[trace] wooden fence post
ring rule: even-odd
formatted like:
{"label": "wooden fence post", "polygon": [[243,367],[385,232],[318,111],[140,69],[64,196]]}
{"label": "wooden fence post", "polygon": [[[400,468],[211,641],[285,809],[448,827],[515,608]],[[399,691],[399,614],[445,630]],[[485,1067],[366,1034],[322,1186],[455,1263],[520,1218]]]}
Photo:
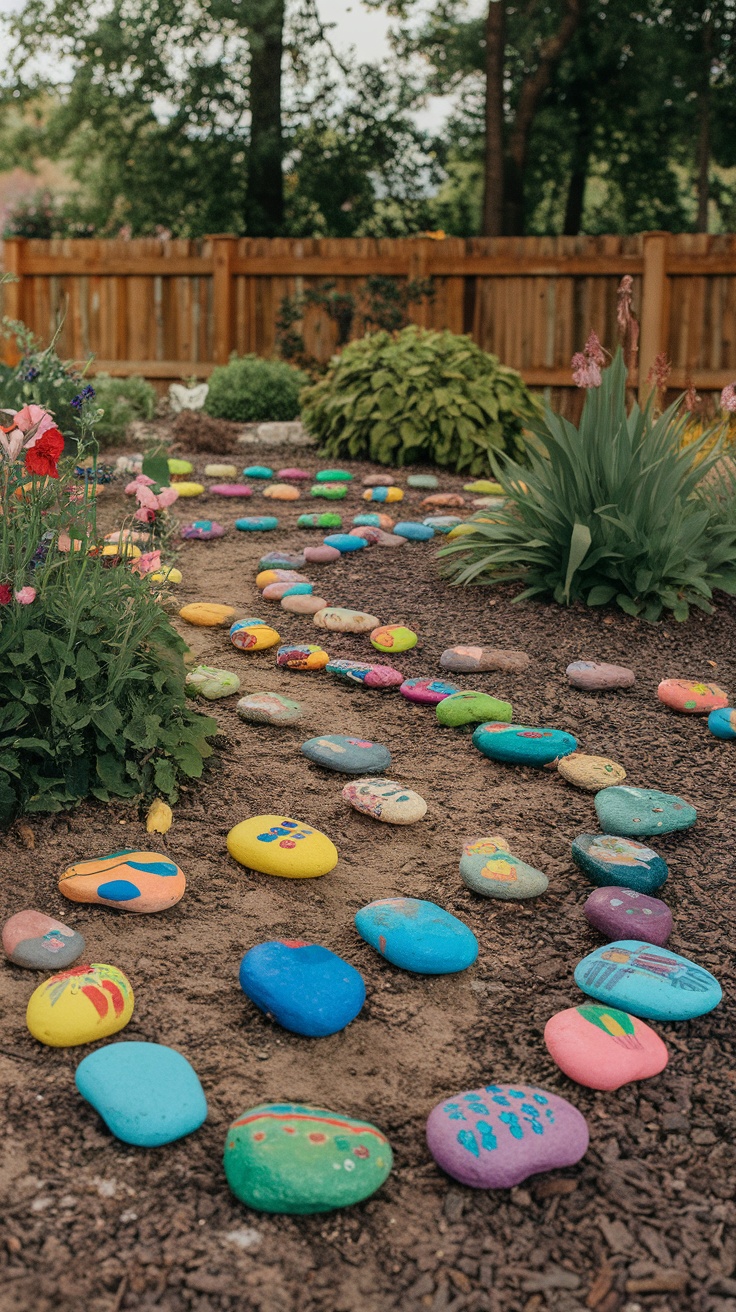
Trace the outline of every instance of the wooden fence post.
{"label": "wooden fence post", "polygon": [[213,246],[213,354],[216,364],[227,364],[233,344],[234,278],[232,268],[238,237],[218,234],[208,237]]}
{"label": "wooden fence post", "polygon": [[657,356],[666,349],[667,329],[665,314],[667,295],[666,261],[668,240],[668,234],[664,232],[649,232],[643,234],[643,266],[640,343],[639,348],[638,392],[639,405],[643,406],[651,389],[647,375]]}

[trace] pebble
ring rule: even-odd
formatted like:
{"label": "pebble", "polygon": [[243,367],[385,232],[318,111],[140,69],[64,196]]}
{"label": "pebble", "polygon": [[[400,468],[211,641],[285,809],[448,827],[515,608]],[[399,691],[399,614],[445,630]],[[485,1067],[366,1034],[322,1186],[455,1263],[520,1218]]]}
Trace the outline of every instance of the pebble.
{"label": "pebble", "polygon": [[559,774],[568,782],[584,790],[596,792],[604,788],[621,784],[626,779],[626,773],[623,767],[608,758],[576,752],[560,758],[557,767]]}
{"label": "pebble", "polygon": [[566,673],[571,686],[590,691],[607,690],[629,687],[635,683],[636,677],[634,672],[626,667],[605,663],[586,661],[576,661],[567,666]]}
{"label": "pebble", "polygon": [[423,705],[436,705],[445,698],[459,691],[455,685],[438,680],[426,678],[416,678],[404,681],[399,688],[400,693],[408,700]]}
{"label": "pebble", "polygon": [[572,842],[572,856],[575,863],[586,875],[590,881],[600,887],[620,886],[647,894],[659,888],[667,879],[668,868],[664,860],[652,849],[628,838],[605,834],[582,834]]}
{"label": "pebble", "polygon": [[260,558],[259,564],[261,569],[271,568],[284,569],[294,569],[299,570],[305,563],[303,552],[287,552],[282,550],[268,553]]}
{"label": "pebble", "polygon": [[339,483],[333,484],[316,484],[310,488],[310,496],[333,500],[342,499],[346,496],[347,489],[345,484]]}
{"label": "pebble", "polygon": [[197,626],[212,627],[229,624],[235,614],[235,608],[224,605],[206,602],[208,603],[193,603],[186,605],[179,610],[179,616],[187,622]]}
{"label": "pebble", "polygon": [[463,881],[470,889],[483,896],[503,900],[520,900],[538,896],[547,890],[549,881],[543,873],[527,864],[511,853],[508,843],[500,835],[473,839],[464,844],[460,864],[460,874]]}
{"label": "pebble", "polygon": [[391,780],[375,778],[368,778],[349,782],[342,790],[343,799],[360,812],[386,823],[404,825],[416,823],[427,813],[427,803],[419,794]]}
{"label": "pebble", "polygon": [[58,879],[59,891],[73,902],[114,907],[128,911],[147,914],[166,910],[180,901],[186,889],[186,880],[182,870],[173,862],[158,852],[125,848],[108,855],[76,863],[65,870]]}
{"label": "pebble", "polygon": [[437,706],[436,714],[438,723],[447,726],[458,726],[486,721],[511,723],[513,711],[511,703],[495,698],[481,692],[469,690],[456,692],[442,700]]}
{"label": "pebble", "polygon": [[407,476],[407,485],[414,488],[429,490],[437,488],[439,484],[439,480],[435,475],[421,474],[417,474]]}
{"label": "pebble", "polygon": [[337,849],[328,837],[315,828],[299,820],[273,814],[253,816],[235,826],[227,834],[227,849],[231,856],[242,865],[261,873],[287,878],[311,878],[323,876],[335,867],[339,859]]}
{"label": "pebble", "polygon": [[696,809],[682,798],[653,789],[635,788],[624,785],[605,789],[596,795],[594,803],[601,827],[606,833],[624,836],[647,836],[672,832],[690,828],[695,824],[697,817]]}
{"label": "pebble", "polygon": [[217,521],[211,520],[201,520],[195,521],[191,524],[182,526],[180,533],[181,539],[190,540],[209,540],[222,537],[226,531]]}
{"label": "pebble", "polygon": [[297,527],[308,528],[342,528],[342,518],[339,514],[332,512],[326,512],[317,514],[304,514],[299,516],[297,522]]}
{"label": "pebble", "polygon": [[334,674],[350,682],[357,683],[369,688],[388,688],[400,686],[403,681],[403,674],[391,667],[386,665],[340,659],[333,659],[327,664],[326,669],[328,673]]}
{"label": "pebble", "polygon": [[194,688],[198,694],[209,700],[215,700],[235,694],[239,691],[240,683],[238,676],[228,671],[205,665],[200,665],[186,675],[186,684]]}
{"label": "pebble", "polygon": [[275,725],[293,724],[303,718],[303,708],[300,703],[280,694],[267,692],[250,694],[240,699],[237,704],[236,709],[241,718],[251,723],[265,723]]}
{"label": "pebble", "polygon": [[132,1016],[134,1005],[133,990],[125,974],[115,966],[96,963],[89,965],[81,965],[51,976],[36,988],[27,1005],[26,1023],[31,1035],[40,1042],[53,1047],[69,1047],[97,1041],[108,1037],[124,1028]]}
{"label": "pebble", "polygon": [[632,889],[613,885],[596,888],[588,897],[583,908],[587,920],[609,940],[617,940],[631,937],[661,946],[665,945],[672,931],[672,915],[669,907],[661,900]]}
{"label": "pebble", "polygon": [[243,472],[243,476],[250,479],[254,479],[267,480],[273,478],[273,470],[268,467],[260,465],[255,465],[244,468]]}
{"label": "pebble", "polygon": [[661,1038],[642,1020],[616,1008],[588,1004],[563,1010],[552,1016],[545,1027],[544,1040],[551,1057],[567,1077],[586,1087],[606,1091],[613,1091],[629,1083],[657,1075],[667,1066],[668,1050]]}
{"label": "pebble", "polygon": [[281,608],[288,612],[300,615],[313,615],[327,606],[326,598],[310,595],[287,595],[281,599]]}
{"label": "pebble", "polygon": [[465,506],[465,499],[461,494],[447,493],[437,493],[423,499],[421,503],[422,507],[429,509],[435,508],[460,508]]}
{"label": "pebble", "polygon": [[279,521],[277,517],[273,516],[249,516],[239,518],[235,520],[235,529],[242,531],[269,531],[278,527]]}
{"label": "pebble", "polygon": [[503,496],[503,489],[498,482],[487,480],[476,480],[462,486],[464,491],[478,494],[499,496]]}
{"label": "pebble", "polygon": [[427,541],[434,537],[434,528],[423,523],[410,521],[402,521],[395,524],[393,531],[398,535],[410,541]]}
{"label": "pebble", "polygon": [[330,563],[340,558],[341,553],[335,548],[323,544],[315,547],[306,547],[304,550],[305,561],[315,563]]}
{"label": "pebble", "polygon": [[303,574],[293,569],[285,568],[269,568],[260,570],[256,577],[256,587],[261,590],[271,583],[280,582],[298,583],[299,582],[310,582]]}
{"label": "pebble", "polygon": [[174,476],[181,477],[192,473],[194,468],[191,462],[178,458],[170,457],[167,461],[169,474]]}
{"label": "pebble", "polygon": [[112,1134],[123,1142],[141,1147],[157,1147],[177,1140],[199,1129],[207,1117],[207,1102],[197,1074],[184,1056],[176,1049],[153,1042],[121,1041],[101,1048],[85,1057],[76,1069],[75,1082],[80,1094],[98,1113]]}
{"label": "pebble", "polygon": [[709,684],[687,680],[668,679],[659,683],[657,693],[659,700],[673,710],[689,713],[705,714],[728,706],[728,694],[714,684]]}
{"label": "pebble", "polygon": [[186,482],[176,482],[175,486],[179,497],[182,498],[196,497],[204,493],[205,487],[201,483],[188,481]]}
{"label": "pebble", "polygon": [[598,948],[579,963],[574,972],[575,982],[582,991],[600,1001],[645,1018],[666,1021],[684,1021],[706,1014],[718,1005],[723,995],[718,980],[705,969],[663,947],[632,939],[614,942]]}
{"label": "pebble", "polygon": [[395,897],[376,901],[362,908],[355,916],[355,925],[361,937],[392,964],[402,969],[418,974],[435,975],[462,971],[474,963],[478,953],[478,943],[472,931],[460,920],[434,903],[409,897]]}
{"label": "pebble", "polygon": [[300,750],[309,760],[327,769],[349,774],[379,773],[389,768],[391,761],[390,752],[383,745],[355,737],[343,735],[327,735],[311,738],[302,744]]}
{"label": "pebble", "polygon": [[324,629],[341,632],[362,633],[369,632],[381,623],[377,618],[367,613],[339,607],[327,607],[322,611],[317,613],[313,619],[316,626]]}
{"label": "pebble", "polygon": [[271,601],[280,601],[286,594],[297,595],[292,593],[293,588],[305,589],[308,596],[313,590],[313,585],[305,583],[295,584],[287,581],[268,584],[263,590],[262,595],[263,599]]}
{"label": "pebble", "polygon": [[324,540],[324,545],[335,547],[341,553],[349,553],[361,549],[366,545],[365,540],[361,537],[353,536],[349,533],[347,534],[337,533],[326,536]]}
{"label": "pebble", "polygon": [[294,501],[300,499],[300,493],[298,488],[286,483],[278,483],[265,488],[263,492],[264,497],[284,501]]}
{"label": "pebble", "polygon": [[277,631],[262,620],[250,618],[244,618],[234,623],[230,629],[230,637],[232,644],[240,650],[247,651],[257,651],[267,649],[278,644],[281,640]]}
{"label": "pebble", "polygon": [[353,480],[353,474],[347,471],[340,469],[328,469],[318,471],[315,477],[316,483],[330,483],[343,482],[347,483]]}
{"label": "pebble", "polygon": [[375,486],[369,488],[362,494],[364,500],[385,503],[393,503],[401,501],[404,496],[403,489],[393,486]]}
{"label": "pebble", "polygon": [[443,652],[439,663],[442,668],[457,673],[470,673],[490,671],[498,671],[506,673],[520,673],[526,670],[530,663],[529,657],[525,652],[513,650],[493,649],[476,646],[456,646]]}
{"label": "pebble", "polygon": [[212,463],[206,465],[204,469],[204,476],[208,478],[216,478],[229,479],[233,480],[237,478],[237,469],[235,465]]}
{"label": "pebble", "polygon": [[384,1135],[370,1123],[298,1103],[261,1104],[243,1113],[228,1129],[223,1163],[228,1184],[234,1195],[249,1208],[272,1213],[302,1215],[325,1212],[355,1204],[373,1195],[389,1175],[392,1164],[392,1152]]}
{"label": "pebble", "polygon": [[450,515],[438,516],[431,515],[424,518],[423,523],[438,532],[446,534],[463,522],[459,517]]}
{"label": "pebble", "polygon": [[729,707],[715,709],[709,713],[707,724],[711,733],[718,738],[724,740],[736,740],[736,710]]}
{"label": "pebble", "polygon": [[239,979],[243,992],[262,1012],[289,1031],[309,1037],[324,1037],[341,1031],[356,1018],[365,1003],[366,991],[362,976],[353,966],[325,947],[298,940],[277,940],[257,944],[245,954],[240,964]]}
{"label": "pebble", "polygon": [[2,932],[2,945],[7,956],[14,965],[37,970],[56,970],[70,965],[80,957],[85,948],[85,940],[81,934],[71,929],[61,922],[33,909],[28,909],[15,914],[5,922]]}
{"label": "pebble", "polygon": [[246,484],[232,483],[212,485],[209,490],[211,494],[227,497],[247,498],[252,496],[252,488]]}
{"label": "pebble", "polygon": [[582,1113],[564,1098],[536,1087],[519,1084],[491,1084],[471,1091],[458,1093],[434,1107],[427,1121],[426,1134],[429,1151],[439,1166],[451,1177],[468,1186],[485,1189],[511,1189],[532,1175],[575,1165],[586,1153],[589,1142],[588,1125]]}
{"label": "pebble", "polygon": [[409,650],[416,646],[418,639],[416,633],[403,625],[383,625],[377,624],[370,634],[370,642],[378,651],[393,652],[400,652]]}
{"label": "pebble", "polygon": [[556,761],[559,757],[576,751],[578,743],[573,735],[559,730],[502,723],[489,723],[478,726],[473,735],[473,744],[486,756],[493,760],[511,764],[543,766]]}
{"label": "pebble", "polygon": [[297,467],[288,467],[277,471],[276,477],[280,479],[296,481],[309,480],[310,474],[306,471]]}
{"label": "pebble", "polygon": [[310,671],[322,669],[326,666],[329,660],[329,654],[319,646],[311,644],[299,644],[295,645],[284,645],[279,648],[277,654],[277,666],[295,670],[306,670]]}

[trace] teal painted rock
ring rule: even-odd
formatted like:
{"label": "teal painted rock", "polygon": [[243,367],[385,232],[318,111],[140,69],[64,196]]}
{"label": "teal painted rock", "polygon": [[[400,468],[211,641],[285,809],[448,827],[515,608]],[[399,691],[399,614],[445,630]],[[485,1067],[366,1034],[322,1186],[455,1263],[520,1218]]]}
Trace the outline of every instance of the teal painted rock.
{"label": "teal painted rock", "polygon": [[273,516],[245,516],[235,520],[235,529],[242,531],[269,531],[277,528],[279,522],[277,517]]}
{"label": "teal painted rock", "polygon": [[223,1165],[230,1189],[241,1202],[256,1210],[274,1213],[301,1215],[324,1212],[355,1204],[371,1196],[386,1181],[392,1167],[392,1152],[386,1137],[372,1124],[331,1112],[294,1103],[258,1104],[233,1122],[227,1133]]}
{"label": "teal painted rock", "polygon": [[722,997],[721,986],[712,974],[689,960],[666,949],[641,940],[621,940],[598,948],[581,961],[574,971],[575,982],[582,991],[602,1002],[644,1018],[666,1021],[684,1021],[706,1014],[718,1005]]}
{"label": "teal painted rock", "polygon": [[243,476],[250,479],[258,479],[267,480],[273,478],[273,470],[265,466],[255,465],[247,467],[243,470]]}
{"label": "teal painted rock", "polygon": [[307,514],[303,514],[298,517],[297,526],[304,528],[333,529],[333,528],[340,529],[342,526],[342,517],[338,514],[334,512],[323,512],[325,513]]}
{"label": "teal painted rock", "polygon": [[725,707],[716,709],[710,712],[707,723],[710,732],[719,739],[726,740],[736,740],[736,709]]}
{"label": "teal painted rock", "polygon": [[120,1041],[100,1048],[83,1059],[77,1068],[75,1081],[80,1094],[93,1106],[114,1136],[126,1143],[147,1148],[164,1145],[191,1133],[202,1125],[207,1115],[207,1102],[197,1074],[184,1056],[173,1048],[155,1043]]}
{"label": "teal painted rock", "polygon": [[346,774],[366,774],[379,773],[389,768],[391,761],[390,752],[384,746],[370,741],[342,735],[328,735],[310,739],[303,743],[300,750],[308,759],[325,768]]}
{"label": "teal painted rock", "polygon": [[[473,733],[472,742],[487,758],[505,763],[541,767],[577,750],[577,742],[573,735],[560,730],[530,727],[499,722],[481,724]],[[621,790],[607,789],[606,794]]]}
{"label": "teal painted rock", "polygon": [[395,524],[393,531],[399,536],[411,541],[428,541],[434,537],[434,528],[430,525],[412,521],[402,521]]}
{"label": "teal painted rock", "polygon": [[666,881],[668,874],[667,864],[653,849],[625,837],[607,834],[582,834],[572,842],[572,856],[577,866],[585,873],[592,883],[600,887],[618,886],[645,894],[653,892]]}
{"label": "teal painted rock", "polygon": [[528,865],[512,854],[506,841],[500,836],[476,838],[465,844],[460,862],[460,875],[466,885],[481,896],[504,900],[520,900],[541,895],[548,887],[548,879],[542,872]]}
{"label": "teal painted rock", "polygon": [[311,487],[310,492],[310,496],[334,500],[343,499],[346,495],[346,485],[342,483],[318,483]]}
{"label": "teal painted rock", "polygon": [[366,514],[359,514],[354,516],[352,521],[355,526],[364,526],[381,527],[381,516],[376,513],[368,513]]}
{"label": "teal painted rock", "polygon": [[648,836],[678,831],[692,827],[696,823],[697,813],[693,806],[680,797],[655,790],[622,785],[604,789],[596,795],[594,801],[601,827],[606,833],[623,836]]}
{"label": "teal painted rock", "polygon": [[355,916],[356,929],[363,939],[393,965],[412,973],[436,975],[463,971],[475,962],[478,952],[478,942],[471,930],[458,918],[432,902],[408,897],[395,897],[376,901],[362,908]]}
{"label": "teal painted rock", "polygon": [[227,671],[201,664],[186,676],[186,684],[194,689],[200,695],[210,700],[214,700],[232,695],[238,692],[240,687],[240,680],[237,676]]}
{"label": "teal painted rock", "polygon": [[339,469],[329,469],[318,471],[315,477],[317,483],[335,483],[342,482],[347,483],[353,480],[353,474],[347,471]]}
{"label": "teal painted rock", "polygon": [[446,726],[457,726],[484,721],[510,723],[512,719],[512,704],[477,691],[468,690],[456,692],[445,698],[437,705],[436,714],[439,723]]}
{"label": "teal painted rock", "polygon": [[414,474],[408,476],[406,481],[408,486],[414,488],[430,490],[434,490],[440,485],[437,476],[426,474]]}

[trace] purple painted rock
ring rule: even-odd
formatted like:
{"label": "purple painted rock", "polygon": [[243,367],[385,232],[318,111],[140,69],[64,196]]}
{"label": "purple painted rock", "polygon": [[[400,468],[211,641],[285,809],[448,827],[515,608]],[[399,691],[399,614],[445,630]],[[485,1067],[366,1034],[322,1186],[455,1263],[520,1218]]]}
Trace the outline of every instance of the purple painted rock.
{"label": "purple painted rock", "polygon": [[308,480],[312,476],[307,472],[297,467],[290,467],[276,471],[276,478],[285,480],[296,481]]}
{"label": "purple painted rock", "polygon": [[636,676],[634,672],[626,667],[604,663],[585,661],[578,661],[570,664],[567,668],[566,673],[570,684],[574,687],[585,690],[606,690],[630,687],[635,683]]}
{"label": "purple painted rock", "polygon": [[70,965],[81,956],[85,948],[85,941],[82,935],[58,921],[39,911],[28,909],[13,915],[3,926],[2,945],[10,961],[17,965],[31,969],[55,971]]}
{"label": "purple painted rock", "polygon": [[557,1095],[530,1086],[492,1084],[475,1090],[459,1093],[434,1107],[428,1119],[426,1134],[430,1152],[440,1167],[461,1183],[482,1189],[514,1187],[531,1175],[576,1164],[588,1148],[589,1134],[585,1118],[573,1105]]}
{"label": "purple painted rock", "polygon": [[231,483],[225,484],[216,484],[211,486],[209,491],[213,494],[225,497],[233,497],[246,498],[252,496],[252,488],[246,484]]}
{"label": "purple painted rock", "polygon": [[652,1028],[640,1019],[616,1008],[590,1003],[559,1012],[548,1020],[544,1033],[545,1043],[555,1063],[570,1079],[589,1088],[612,1091],[630,1082],[653,1077],[667,1067],[668,1051],[665,1044]]}
{"label": "purple painted rock", "polygon": [[399,691],[407,700],[425,705],[436,705],[445,698],[460,691],[459,687],[440,680],[425,678],[423,679],[408,679],[401,684]]}
{"label": "purple painted rock", "polygon": [[305,547],[303,554],[306,562],[321,563],[330,563],[340,558],[341,554],[338,549],[323,544],[315,547]]}
{"label": "purple painted rock", "polygon": [[224,536],[225,530],[218,522],[211,520],[202,520],[196,521],[191,524],[182,526],[180,533],[181,539],[190,540],[210,540]]}
{"label": "purple painted rock", "polygon": [[664,901],[635,890],[616,886],[595,888],[584,904],[584,913],[590,924],[600,931],[610,942],[632,938],[664,946],[672,932],[672,913]]}

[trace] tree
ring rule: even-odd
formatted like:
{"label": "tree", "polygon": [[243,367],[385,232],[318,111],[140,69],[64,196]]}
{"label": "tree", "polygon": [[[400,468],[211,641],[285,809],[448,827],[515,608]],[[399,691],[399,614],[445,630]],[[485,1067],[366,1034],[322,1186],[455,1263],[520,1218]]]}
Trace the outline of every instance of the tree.
{"label": "tree", "polygon": [[270,237],[278,235],[283,229],[284,215],[283,162],[284,146],[281,109],[285,11],[284,0],[250,0],[245,7],[245,18],[248,25],[250,53],[250,141],[247,156],[247,176],[245,218],[246,233]]}

